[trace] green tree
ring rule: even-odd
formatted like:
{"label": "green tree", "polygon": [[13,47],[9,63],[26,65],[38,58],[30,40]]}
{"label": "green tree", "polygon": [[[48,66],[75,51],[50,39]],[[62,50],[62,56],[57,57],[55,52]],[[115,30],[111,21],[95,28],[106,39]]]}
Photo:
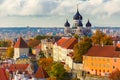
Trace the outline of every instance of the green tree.
{"label": "green tree", "polygon": [[42,52],[44,51],[40,51],[39,54],[40,59],[41,58],[45,58],[45,54],[44,56],[45,53]]}
{"label": "green tree", "polygon": [[74,53],[73,58],[74,62],[81,63],[82,61],[82,55],[84,55],[92,46],[92,40],[88,37],[84,37],[84,39],[77,44],[75,45],[73,51],[74,49]]}
{"label": "green tree", "polygon": [[77,40],[79,37],[79,35],[75,34],[74,35],[74,36]]}
{"label": "green tree", "polygon": [[10,47],[9,47],[7,51],[6,56],[9,58],[13,58],[14,54],[14,48]]}
{"label": "green tree", "polygon": [[66,70],[64,69],[64,65],[62,63],[58,62],[56,63],[54,63],[51,68],[50,74],[52,77],[56,77],[57,80],[65,80],[65,76]]}
{"label": "green tree", "polygon": [[41,40],[46,38],[50,38],[52,36],[49,36],[37,35],[34,39],[41,41]]}

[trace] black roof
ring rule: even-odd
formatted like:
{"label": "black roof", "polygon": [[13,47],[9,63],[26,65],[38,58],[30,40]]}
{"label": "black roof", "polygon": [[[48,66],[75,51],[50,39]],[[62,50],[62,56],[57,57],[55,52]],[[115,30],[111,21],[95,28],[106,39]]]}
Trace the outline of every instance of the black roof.
{"label": "black roof", "polygon": [[66,27],[70,27],[70,22],[69,24],[68,19],[66,19],[66,21],[64,25]]}
{"label": "black roof", "polygon": [[79,20],[78,25],[76,26],[82,27],[83,25],[80,19]]}
{"label": "black roof", "polygon": [[82,17],[77,8],[77,11],[73,18],[75,20],[80,20],[78,19],[82,20]]}
{"label": "black roof", "polygon": [[86,27],[91,27],[92,26],[90,22],[89,23],[89,19],[87,23],[86,22]]}

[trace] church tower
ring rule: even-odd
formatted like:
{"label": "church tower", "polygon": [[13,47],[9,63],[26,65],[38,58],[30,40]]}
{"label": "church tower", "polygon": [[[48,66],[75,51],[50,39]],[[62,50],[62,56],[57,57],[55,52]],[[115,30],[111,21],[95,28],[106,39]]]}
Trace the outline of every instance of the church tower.
{"label": "church tower", "polygon": [[86,32],[87,36],[91,36],[92,34],[92,33],[91,29],[92,25],[89,20],[88,18],[88,22],[86,24]]}
{"label": "church tower", "polygon": [[27,44],[22,38],[21,36],[15,44],[14,49],[14,58],[15,60],[22,55],[28,55],[29,51],[29,48]]}
{"label": "church tower", "polygon": [[78,6],[77,8],[77,11],[73,18],[73,28],[77,28],[77,26],[79,22],[79,19],[82,23],[82,17],[78,10]]}
{"label": "church tower", "polygon": [[64,25],[65,29],[64,27],[64,33],[66,34],[70,33],[70,22],[69,24],[68,19],[66,19],[66,21]]}
{"label": "church tower", "polygon": [[81,21],[81,19],[79,19],[79,21],[77,25],[77,27],[76,34],[81,35],[82,35],[83,25]]}

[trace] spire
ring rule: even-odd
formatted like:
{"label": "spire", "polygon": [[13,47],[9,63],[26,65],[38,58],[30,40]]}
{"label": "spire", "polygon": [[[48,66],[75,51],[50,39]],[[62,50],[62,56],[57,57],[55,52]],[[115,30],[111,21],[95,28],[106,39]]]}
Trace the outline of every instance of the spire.
{"label": "spire", "polygon": [[89,20],[89,18],[87,24],[86,22],[86,27],[91,27],[92,26]]}
{"label": "spire", "polygon": [[82,21],[82,17],[80,13],[79,14],[78,5],[77,3],[77,11],[73,18],[73,20],[79,20],[79,16]]}
{"label": "spire", "polygon": [[70,23],[69,23],[67,18],[66,17],[66,21],[64,25],[66,27],[70,27]]}

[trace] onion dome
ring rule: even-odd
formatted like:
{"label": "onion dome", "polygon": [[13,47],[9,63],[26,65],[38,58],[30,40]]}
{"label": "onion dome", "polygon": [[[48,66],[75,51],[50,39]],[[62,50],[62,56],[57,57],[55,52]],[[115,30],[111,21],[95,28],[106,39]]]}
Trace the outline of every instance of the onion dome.
{"label": "onion dome", "polygon": [[63,25],[66,27],[70,27],[70,22],[69,24],[68,19],[66,19],[66,23]]}
{"label": "onion dome", "polygon": [[92,26],[90,22],[89,23],[89,19],[87,23],[86,22],[86,27],[91,27]]}
{"label": "onion dome", "polygon": [[76,26],[82,27],[83,25],[80,19],[79,20],[78,25]]}
{"label": "onion dome", "polygon": [[77,8],[77,11],[73,18],[75,20],[80,20],[78,19],[82,20],[82,17]]}

